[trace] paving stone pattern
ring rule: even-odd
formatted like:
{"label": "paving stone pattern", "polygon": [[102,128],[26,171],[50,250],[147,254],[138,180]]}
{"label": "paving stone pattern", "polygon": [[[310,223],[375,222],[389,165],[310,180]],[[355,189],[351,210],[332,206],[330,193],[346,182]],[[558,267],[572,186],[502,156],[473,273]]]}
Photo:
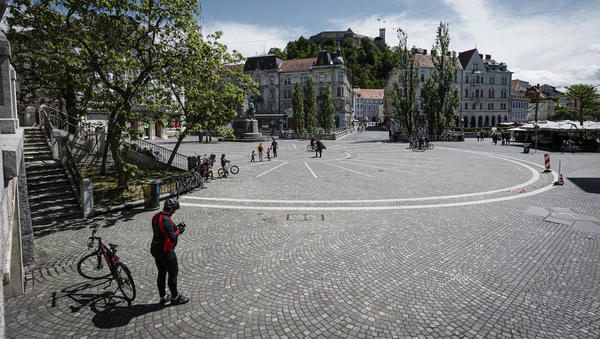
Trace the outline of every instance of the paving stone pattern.
{"label": "paving stone pattern", "polygon": [[[179,337],[543,337],[600,337],[600,234],[575,228],[572,224],[547,221],[541,210],[564,214],[566,208],[576,214],[600,219],[599,195],[585,192],[567,180],[567,185],[519,199],[464,206],[382,211],[289,211],[268,209],[275,204],[263,203],[264,210],[185,207],[174,216],[189,225],[177,248],[180,266],[179,289],[192,299],[187,305],[159,306],[155,283],[156,269],[149,251],[151,232],[149,221],[154,212],[135,211],[96,219],[102,226],[100,234],[106,242],[118,243],[120,258],[132,269],[138,293],[130,308],[107,281],[88,281],[77,274],[75,264],[85,253],[90,230],[84,226],[35,239],[39,263],[30,273],[26,295],[6,301],[6,332],[9,337],[138,337],[142,338]],[[431,162],[435,156],[449,166],[440,180],[427,173],[429,179],[414,185],[408,183],[394,184],[406,188],[395,196],[387,182],[357,175],[344,177],[354,183],[355,190],[344,187],[344,194],[336,193],[334,185],[344,185],[332,172],[321,171],[311,184],[320,199],[398,197],[411,197],[423,190],[423,195],[459,194],[474,190],[483,191],[527,181],[531,173],[517,164],[506,164],[503,160],[469,155],[481,172],[502,168],[496,173],[478,175],[476,168],[465,180],[460,162],[447,160],[456,152],[439,149],[421,154]],[[274,194],[277,198],[310,199],[313,193],[301,184],[313,179],[305,168],[305,179],[293,181],[289,172],[275,170],[257,179],[261,171],[250,172],[251,168],[275,166],[275,162],[241,169],[239,176],[207,183],[207,188],[191,194],[197,197],[253,197],[246,191],[253,186],[263,200]],[[380,150],[397,150],[403,156],[417,157],[418,153],[405,154],[405,145],[375,142],[386,134],[367,132],[328,143],[328,154],[369,143],[368,152],[354,151],[361,158]],[[543,154],[520,154],[520,148],[465,141],[441,146],[493,153],[543,164]],[[596,154],[557,154],[551,156],[565,159],[568,174],[597,178],[600,159]],[[241,166],[247,144],[209,145],[226,149]],[[282,149],[291,152],[277,162],[305,162],[291,157],[292,143],[282,142]],[[455,186],[443,191],[442,180],[455,180]],[[535,185],[552,181],[544,175]],[[267,186],[268,180],[278,182],[277,186]]]}

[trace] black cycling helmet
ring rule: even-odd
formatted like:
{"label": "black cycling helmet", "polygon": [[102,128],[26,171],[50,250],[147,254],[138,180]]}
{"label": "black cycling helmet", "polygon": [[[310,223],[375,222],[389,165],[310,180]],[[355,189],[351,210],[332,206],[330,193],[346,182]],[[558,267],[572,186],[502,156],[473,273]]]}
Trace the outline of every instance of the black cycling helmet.
{"label": "black cycling helmet", "polygon": [[175,199],[171,199],[173,198],[166,200],[164,204],[164,209],[171,209],[176,210],[180,208],[179,202]]}
{"label": "black cycling helmet", "polygon": [[227,155],[223,154],[220,156],[224,157]]}

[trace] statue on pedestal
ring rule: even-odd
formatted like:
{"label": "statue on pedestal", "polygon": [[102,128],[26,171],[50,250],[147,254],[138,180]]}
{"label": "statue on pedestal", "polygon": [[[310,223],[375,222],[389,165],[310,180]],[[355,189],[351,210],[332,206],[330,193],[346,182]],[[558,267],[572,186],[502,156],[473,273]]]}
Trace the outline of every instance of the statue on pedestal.
{"label": "statue on pedestal", "polygon": [[253,102],[250,102],[249,105],[249,107],[247,111],[247,118],[253,120],[255,116],[256,111],[254,106]]}

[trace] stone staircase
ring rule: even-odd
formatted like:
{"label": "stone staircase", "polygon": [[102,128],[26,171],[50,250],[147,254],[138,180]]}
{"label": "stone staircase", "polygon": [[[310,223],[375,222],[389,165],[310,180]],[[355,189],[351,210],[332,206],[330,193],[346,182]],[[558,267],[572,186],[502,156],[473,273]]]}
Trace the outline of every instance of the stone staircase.
{"label": "stone staircase", "polygon": [[82,218],[82,211],[67,175],[60,162],[53,160],[52,153],[44,135],[39,128],[25,128],[24,152],[29,200],[34,235],[40,235],[59,230],[64,228],[66,220]]}

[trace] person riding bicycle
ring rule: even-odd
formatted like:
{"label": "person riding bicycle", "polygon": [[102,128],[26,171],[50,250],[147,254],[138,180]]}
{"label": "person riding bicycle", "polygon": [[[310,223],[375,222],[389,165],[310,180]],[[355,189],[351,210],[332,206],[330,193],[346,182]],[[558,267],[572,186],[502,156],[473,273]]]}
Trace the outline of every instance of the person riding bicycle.
{"label": "person riding bicycle", "polygon": [[224,157],[227,155],[223,154],[222,153],[221,160],[221,165],[224,172],[224,177],[226,178],[228,175],[227,163],[229,163],[231,162]]}
{"label": "person riding bicycle", "polygon": [[313,137],[311,137],[310,144],[310,146],[314,148],[315,147],[316,139]]}
{"label": "person riding bicycle", "polygon": [[[160,301],[163,304],[170,300],[172,305],[183,304],[188,302],[190,299],[178,293],[177,286],[178,265],[177,258],[174,248],[177,245],[178,237],[185,232],[185,224],[182,223],[176,226],[172,221],[171,217],[180,206],[178,201],[174,199],[168,199],[164,204],[163,210],[152,217],[152,224],[153,236],[150,251],[155,260],[156,265],[158,270],[157,285],[159,291]],[[168,273],[168,284],[171,295],[166,293],[165,281]]]}

